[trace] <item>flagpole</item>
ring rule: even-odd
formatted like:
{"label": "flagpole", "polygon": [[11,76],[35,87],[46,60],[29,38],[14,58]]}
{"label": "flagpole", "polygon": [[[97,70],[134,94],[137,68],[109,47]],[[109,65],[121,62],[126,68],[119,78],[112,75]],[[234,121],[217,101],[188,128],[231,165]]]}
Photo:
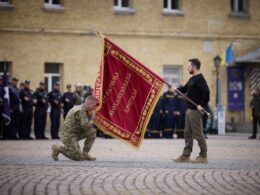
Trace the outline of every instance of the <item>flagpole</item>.
{"label": "flagpole", "polygon": [[[176,89],[175,91],[179,94],[185,99],[195,106],[197,107],[199,105],[197,104],[192,100],[180,91],[181,90]],[[202,112],[208,115],[209,117],[210,115],[210,113],[208,112],[203,108]],[[164,82],[168,87],[172,87],[171,86],[168,82],[164,81]]]}
{"label": "flagpole", "polygon": [[106,38],[105,37],[102,33],[103,32],[98,31],[94,31],[95,35],[98,37]]}

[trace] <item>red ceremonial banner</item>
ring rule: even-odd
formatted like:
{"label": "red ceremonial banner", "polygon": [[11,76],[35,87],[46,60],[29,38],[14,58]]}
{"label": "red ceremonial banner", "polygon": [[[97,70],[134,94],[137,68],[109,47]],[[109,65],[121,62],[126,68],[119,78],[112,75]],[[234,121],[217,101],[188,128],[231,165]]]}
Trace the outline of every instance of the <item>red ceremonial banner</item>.
{"label": "red ceremonial banner", "polygon": [[161,90],[164,84],[164,80],[135,59],[108,39],[104,37],[104,49],[103,56],[96,81],[94,91],[94,95],[99,101],[99,105],[96,112],[95,125],[105,133],[126,143],[129,144],[135,148],[139,148],[142,142],[147,125],[154,108],[159,98]]}

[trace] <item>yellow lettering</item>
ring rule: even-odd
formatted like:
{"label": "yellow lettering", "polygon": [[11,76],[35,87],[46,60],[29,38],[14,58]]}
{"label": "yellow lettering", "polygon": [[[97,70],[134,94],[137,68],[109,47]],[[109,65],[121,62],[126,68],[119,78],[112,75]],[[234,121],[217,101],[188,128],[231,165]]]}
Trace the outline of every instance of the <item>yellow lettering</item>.
{"label": "yellow lettering", "polygon": [[130,111],[133,104],[135,100],[137,94],[137,90],[135,89],[133,89],[133,90],[127,104],[124,110],[124,112],[128,113]]}
{"label": "yellow lettering", "polygon": [[117,96],[115,101],[112,106],[111,110],[109,111],[109,115],[112,116],[113,116],[123,96],[124,95],[127,88],[129,82],[131,78],[131,74],[129,73],[128,72],[125,78],[121,88]]}

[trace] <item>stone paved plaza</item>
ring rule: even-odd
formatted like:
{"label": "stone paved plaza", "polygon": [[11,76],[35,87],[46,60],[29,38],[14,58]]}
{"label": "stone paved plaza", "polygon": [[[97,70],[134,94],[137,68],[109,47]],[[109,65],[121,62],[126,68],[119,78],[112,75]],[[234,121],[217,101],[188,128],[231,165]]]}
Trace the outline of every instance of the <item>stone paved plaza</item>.
{"label": "stone paved plaza", "polygon": [[[208,152],[209,164],[174,163],[173,158],[177,157],[181,152],[184,145],[184,140],[175,139],[169,140],[161,139],[155,140],[144,140],[140,150],[135,150],[116,140],[110,139],[97,138],[90,154],[97,157],[97,161],[92,162],[86,161],[77,162],[69,160],[62,156],[59,156],[60,161],[53,161],[50,156],[51,150],[51,144],[60,143],[60,140],[28,141],[0,141],[0,195],[11,194],[17,195],[22,194],[27,195],[36,194],[108,194],[180,194],[260,194],[260,140],[247,140],[248,134],[230,134],[223,136],[211,135],[207,141],[209,153]],[[196,157],[199,151],[196,140],[195,142],[192,158]],[[84,142],[80,142],[81,146]]]}

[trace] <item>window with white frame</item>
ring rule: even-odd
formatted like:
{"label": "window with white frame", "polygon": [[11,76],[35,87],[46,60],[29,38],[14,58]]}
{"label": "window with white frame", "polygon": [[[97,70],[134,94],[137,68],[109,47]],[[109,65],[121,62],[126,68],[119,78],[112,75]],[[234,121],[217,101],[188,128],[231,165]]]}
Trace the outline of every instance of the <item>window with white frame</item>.
{"label": "window with white frame", "polygon": [[235,14],[233,15],[240,14],[247,14],[248,10],[248,0],[231,0],[231,14]]}
{"label": "window with white frame", "polygon": [[133,0],[114,0],[114,11],[117,12],[126,12],[131,13],[133,12],[132,3]]}
{"label": "window with white frame", "polygon": [[61,64],[59,63],[45,63],[44,72],[45,73],[44,76],[45,80],[46,88],[48,92],[52,90],[54,85],[56,82],[60,82],[61,73],[60,75],[61,69]]}
{"label": "window with white frame", "polygon": [[164,0],[163,3],[163,13],[166,14],[183,14],[182,10],[181,9],[181,0]]}
{"label": "window with white frame", "polygon": [[175,86],[179,86],[180,85],[181,77],[181,67],[177,65],[164,65],[163,68],[163,77],[166,82],[172,85],[173,83]]}

